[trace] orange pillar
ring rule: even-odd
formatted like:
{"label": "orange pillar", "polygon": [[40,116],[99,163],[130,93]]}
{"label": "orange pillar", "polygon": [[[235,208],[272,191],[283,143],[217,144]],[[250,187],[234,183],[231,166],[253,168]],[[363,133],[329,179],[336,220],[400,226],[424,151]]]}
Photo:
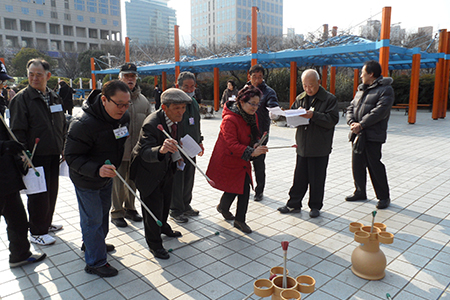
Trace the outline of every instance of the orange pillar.
{"label": "orange pillar", "polygon": [[419,54],[415,54],[413,55],[412,66],[411,78],[410,91],[409,105],[408,118],[408,123],[413,124],[415,124],[416,120],[417,108],[418,101],[419,85],[420,69],[420,65],[421,55]]}
{"label": "orange pillar", "polygon": [[156,74],[154,77],[154,84],[155,88],[157,84],[158,86],[158,77]]}
{"label": "orange pillar", "polygon": [[252,66],[258,63],[256,58],[253,58],[253,56],[257,54],[257,8],[258,7],[254,6],[252,8],[252,15],[251,13],[252,18],[251,35],[252,33],[251,40],[251,50],[252,56],[251,64]]}
{"label": "orange pillar", "polygon": [[[380,40],[389,40],[390,38],[390,34],[391,12],[391,7],[384,7],[382,11],[382,19]],[[386,47],[381,47],[380,50],[379,62],[382,68],[382,76],[386,77],[389,73],[389,46],[384,46]]]}
{"label": "orange pillar", "polygon": [[4,65],[5,63],[5,61],[3,57],[0,57],[0,62],[1,60]]}
{"label": "orange pillar", "polygon": [[[442,107],[441,102],[445,99],[442,99],[442,91],[444,71],[444,59],[440,58],[436,66],[435,77],[435,82],[433,100],[432,115],[432,119],[437,120],[440,116]],[[444,44],[446,33],[446,29],[440,30],[438,52],[440,53],[444,52]]]}
{"label": "orange pillar", "polygon": [[162,91],[165,91],[167,87],[166,85],[167,81],[166,76],[166,72],[162,72],[162,76],[161,74],[162,78],[161,77],[162,85]]}
{"label": "orange pillar", "polygon": [[180,73],[180,68],[179,64],[180,60],[180,56],[179,39],[179,27],[180,26],[176,25],[174,27],[174,38],[175,56],[175,65],[176,63],[175,70],[175,79],[176,81]]}
{"label": "orange pillar", "polygon": [[324,65],[323,67],[322,65],[322,85],[324,89],[327,89],[327,80],[328,70],[328,66]]}
{"label": "orange pillar", "polygon": [[291,106],[295,100],[297,93],[297,81],[298,77],[297,66],[297,62],[291,60],[290,65],[290,105],[288,106]]}
{"label": "orange pillar", "polygon": [[96,89],[96,78],[94,73],[93,72],[95,69],[95,63],[94,58],[91,57],[90,61],[91,63],[91,74],[92,84],[92,88],[93,90]]}
{"label": "orange pillar", "polygon": [[[443,100],[444,98],[443,113],[442,118],[445,118],[446,116],[447,109],[448,105],[449,85],[450,77],[450,58],[445,60],[444,71],[445,75],[444,80],[444,86]],[[447,34],[447,46],[446,53],[448,57],[450,54],[450,31],[448,31]]]}
{"label": "orange pillar", "polygon": [[219,68],[215,67],[214,70],[214,110],[217,111],[219,110],[219,104],[220,100],[219,91]]}
{"label": "orange pillar", "polygon": [[125,40],[125,62],[130,62],[130,51],[129,44],[130,40],[129,37],[126,37]]}
{"label": "orange pillar", "polygon": [[335,96],[336,86],[336,67],[331,67],[330,70],[330,93],[334,94]]}
{"label": "orange pillar", "polygon": [[354,77],[353,92],[353,96],[355,96],[359,83],[359,71],[358,69],[354,69]]}

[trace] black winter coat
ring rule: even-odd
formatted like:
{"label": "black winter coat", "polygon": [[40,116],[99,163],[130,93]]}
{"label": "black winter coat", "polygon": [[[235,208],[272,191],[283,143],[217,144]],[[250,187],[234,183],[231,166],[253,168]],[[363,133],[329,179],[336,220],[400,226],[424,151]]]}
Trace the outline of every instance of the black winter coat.
{"label": "black winter coat", "polygon": [[127,111],[120,120],[116,120],[110,117],[105,110],[101,100],[101,90],[93,90],[82,106],[83,111],[77,114],[71,122],[69,129],[64,151],[65,158],[70,168],[69,172],[72,182],[78,187],[89,189],[100,189],[104,187],[110,182],[111,178],[102,178],[99,174],[99,170],[104,164],[107,159],[118,169],[122,161],[126,137],[116,139],[113,130],[128,125],[130,118]]}
{"label": "black winter coat", "polygon": [[391,109],[394,102],[394,92],[391,86],[393,79],[389,77],[384,78],[380,76],[369,86],[363,84],[359,85],[357,93],[347,109],[347,124],[350,125],[355,122],[360,123],[363,129],[367,141],[384,143],[386,141],[388,124]]}
{"label": "black winter coat", "polygon": [[[276,92],[263,81],[258,87],[261,91],[263,95],[260,101],[258,109],[256,113],[258,116],[258,123],[260,132],[262,136],[265,131],[269,132],[271,120],[270,121],[269,113],[266,107],[275,107],[279,106],[278,100]],[[247,82],[246,86],[247,85],[251,85],[251,82]],[[267,143],[267,139],[266,141],[265,145]]]}

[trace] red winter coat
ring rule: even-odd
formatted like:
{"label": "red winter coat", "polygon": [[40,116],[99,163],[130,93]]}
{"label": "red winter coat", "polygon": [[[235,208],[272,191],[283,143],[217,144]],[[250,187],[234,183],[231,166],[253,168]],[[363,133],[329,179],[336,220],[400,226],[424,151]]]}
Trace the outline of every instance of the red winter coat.
{"label": "red winter coat", "polygon": [[208,167],[206,175],[215,182],[215,188],[225,192],[236,194],[243,194],[245,175],[248,174],[253,187],[252,178],[251,165],[249,160],[253,149],[250,145],[251,137],[251,132],[250,127],[241,116],[234,112],[234,102],[228,102],[224,106],[223,117],[218,138],[215,145]]}

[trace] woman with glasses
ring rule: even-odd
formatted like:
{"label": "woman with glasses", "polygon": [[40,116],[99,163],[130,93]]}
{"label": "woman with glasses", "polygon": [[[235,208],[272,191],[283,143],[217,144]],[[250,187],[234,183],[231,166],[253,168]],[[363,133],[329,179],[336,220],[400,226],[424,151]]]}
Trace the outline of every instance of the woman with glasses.
{"label": "woman with glasses", "polygon": [[[267,146],[259,146],[260,135],[256,114],[261,96],[261,91],[256,87],[249,85],[240,91],[236,101],[230,101],[226,102],[222,116],[223,117],[218,138],[215,145],[209,164],[206,175],[215,182],[215,188],[224,191],[217,209],[226,220],[234,220],[234,227],[246,233],[251,233],[252,231],[245,221],[248,206],[250,190],[250,185],[252,185],[252,176],[250,160],[268,152]],[[236,217],[230,212],[230,208],[236,196],[238,197],[236,212]]]}

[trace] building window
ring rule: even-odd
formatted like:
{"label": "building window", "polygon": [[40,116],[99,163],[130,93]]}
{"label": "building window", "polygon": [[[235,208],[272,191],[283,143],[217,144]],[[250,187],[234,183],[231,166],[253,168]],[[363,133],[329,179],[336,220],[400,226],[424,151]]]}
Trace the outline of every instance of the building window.
{"label": "building window", "polygon": [[107,19],[101,19],[102,26],[103,25],[107,25]]}
{"label": "building window", "polygon": [[32,26],[31,21],[28,21],[20,20],[20,25],[21,31],[25,31],[30,32],[32,31]]}
{"label": "building window", "polygon": [[61,41],[53,40],[51,40],[50,45],[51,43],[50,50],[53,51],[57,51],[61,50]]}
{"label": "building window", "polygon": [[77,37],[81,37],[86,38],[86,29],[81,27],[76,27],[76,35]]}
{"label": "building window", "polygon": [[37,48],[38,50],[47,51],[48,49],[48,41],[45,39],[38,39],[36,40],[37,44]]}
{"label": "building window", "polygon": [[96,22],[96,18],[94,17],[90,17],[90,23],[95,24]]}
{"label": "building window", "polygon": [[29,3],[31,1],[29,0],[21,0],[21,2],[24,2]]}
{"label": "building window", "polygon": [[56,0],[51,0],[51,7],[56,7]]}
{"label": "building window", "polygon": [[98,33],[97,29],[89,29],[89,38],[93,38],[97,39],[98,37]]}
{"label": "building window", "polygon": [[36,13],[37,15],[42,17],[44,13],[43,10],[36,10]]}
{"label": "building window", "polygon": [[76,10],[85,11],[85,6],[84,2],[85,4],[84,0],[74,0],[75,8]]}
{"label": "building window", "polygon": [[28,15],[29,13],[29,8],[22,7],[21,10],[23,14]]}
{"label": "building window", "polygon": [[78,21],[83,22],[84,22],[84,16],[78,15],[77,18]]}
{"label": "building window", "polygon": [[73,51],[75,50],[74,43],[75,42],[65,41],[64,44],[64,50],[67,51]]}
{"label": "building window", "polygon": [[4,28],[10,30],[17,30],[17,23],[15,19],[12,19],[4,18]]}
{"label": "building window", "polygon": [[13,12],[13,6],[11,5],[5,5],[5,10],[8,12]]}
{"label": "building window", "polygon": [[90,12],[97,13],[97,5],[96,1],[87,1],[86,6],[87,4],[87,11]]}
{"label": "building window", "polygon": [[35,27],[36,33],[47,33],[46,23],[39,22],[35,22]]}
{"label": "building window", "polygon": [[63,26],[63,34],[66,36],[73,36],[73,27],[71,26]]}
{"label": "building window", "polygon": [[100,30],[100,38],[104,40],[107,40],[109,35],[109,31],[105,30]]}
{"label": "building window", "polygon": [[50,24],[50,34],[55,34],[59,35],[60,33],[60,25],[58,24]]}
{"label": "building window", "polygon": [[71,18],[71,15],[67,13],[64,13],[64,18],[65,20],[69,20],[70,22]]}
{"label": "building window", "polygon": [[57,12],[53,11],[51,13],[51,18],[54,19],[58,19],[58,15]]}
{"label": "building window", "polygon": [[115,20],[113,22],[113,26],[117,27],[118,25],[119,27],[119,22]]}
{"label": "building window", "polygon": [[69,0],[64,0],[64,8],[66,9],[70,9],[69,2]]}
{"label": "building window", "polygon": [[43,0],[34,0],[33,2],[36,4],[44,5],[45,3],[45,1]]}

